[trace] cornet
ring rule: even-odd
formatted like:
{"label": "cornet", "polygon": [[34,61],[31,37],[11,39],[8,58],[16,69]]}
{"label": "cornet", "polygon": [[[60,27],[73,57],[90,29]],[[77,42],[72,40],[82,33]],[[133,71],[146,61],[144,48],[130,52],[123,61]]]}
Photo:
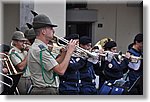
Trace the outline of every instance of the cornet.
{"label": "cornet", "polygon": [[[78,46],[78,45],[76,45],[76,50],[75,50],[75,54],[79,55],[80,53],[81,57],[82,57],[83,54],[84,56],[88,56],[88,57],[97,57],[97,54],[93,53]],[[62,47],[65,47],[69,43],[69,41],[61,37],[58,37],[58,36],[54,35],[54,38],[56,38],[57,40],[58,45],[62,46]],[[65,44],[60,44],[58,40],[62,41],[63,43],[65,43]],[[66,44],[66,45],[65,44]]]}

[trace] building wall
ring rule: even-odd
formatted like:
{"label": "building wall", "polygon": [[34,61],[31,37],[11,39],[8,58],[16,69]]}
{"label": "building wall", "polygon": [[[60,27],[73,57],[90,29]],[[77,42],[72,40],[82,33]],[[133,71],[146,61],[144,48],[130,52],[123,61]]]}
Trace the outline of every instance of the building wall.
{"label": "building wall", "polygon": [[56,1],[50,2],[47,1],[43,2],[39,2],[35,1],[34,4],[34,9],[37,13],[42,14],[47,14],[45,15],[49,16],[50,19],[53,24],[57,24],[59,26],[53,29],[55,29],[55,33],[57,36],[64,37],[66,35],[65,31],[66,33],[65,29],[66,23],[66,6],[65,6],[66,4],[64,0],[61,1],[63,2],[54,2]]}
{"label": "building wall", "polygon": [[121,49],[125,50],[126,47],[126,50],[128,46],[126,46],[133,42],[134,36],[139,33],[143,33],[143,20],[142,18],[143,14],[141,12],[141,8],[137,7],[128,7],[126,6],[124,7],[120,5],[117,10],[118,13],[117,18],[117,31],[116,40],[118,43],[118,47],[121,51]]}
{"label": "building wall", "polygon": [[10,45],[11,40],[13,32],[16,30],[16,27],[19,27],[20,21],[20,15],[19,17],[20,13],[20,7],[19,3],[3,3],[2,6],[3,9],[2,13],[3,17],[2,21],[3,21],[2,25],[3,33],[2,31],[3,37],[3,39],[2,39],[4,43]]}
{"label": "building wall", "polygon": [[[125,4],[109,4],[91,3],[87,5],[88,9],[93,9],[97,10],[97,21],[92,24],[92,33],[93,45],[98,41],[103,38],[105,37],[109,37],[115,40],[118,44],[118,50],[120,50],[124,52],[127,50],[127,46],[132,42],[135,35],[136,34],[142,32],[143,25],[142,18],[143,15],[139,7],[129,7]],[[26,20],[25,18],[21,20],[20,21],[20,17],[23,15],[19,13],[22,11],[26,12],[28,10],[29,12],[29,8],[34,9],[37,13],[41,14],[42,13],[48,15],[53,23],[58,25],[58,26],[55,30],[55,34],[61,37],[65,36],[66,34],[65,28],[66,26],[66,4],[65,0],[62,0],[62,2],[52,2],[44,1],[40,2],[38,1],[34,1],[33,6],[32,4],[28,6],[28,4],[26,7],[27,10],[22,9],[24,8],[18,3],[5,3],[7,4],[2,3],[2,9],[1,11],[4,19],[2,23],[2,34],[4,35],[3,39],[5,44],[10,44],[12,34],[15,30],[15,27],[18,27],[24,24],[23,22]],[[102,27],[98,27],[98,25],[102,25]],[[31,22],[31,19],[29,19],[29,22]],[[27,16],[30,13],[28,12]],[[10,12],[10,11],[14,13],[10,13]],[[31,13],[30,16],[32,16]]]}
{"label": "building wall", "polygon": [[66,3],[62,0],[62,2],[54,2],[44,1],[40,2],[36,0],[32,2],[32,0],[26,1],[22,0],[19,2],[6,2],[1,3],[2,7],[1,8],[2,15],[1,19],[2,25],[1,35],[3,36],[1,40],[1,43],[4,43],[10,45],[11,40],[13,32],[16,30],[16,26],[17,27],[22,31],[24,32],[26,28],[26,23],[32,23],[33,17],[33,16],[30,11],[31,10],[35,10],[37,13],[42,14],[40,13],[45,14],[51,18],[49,19],[53,22],[52,23],[59,25],[58,26],[55,30],[56,35],[60,36],[64,36],[66,35],[65,33],[66,15],[66,9],[65,7]]}
{"label": "building wall", "polygon": [[26,23],[32,24],[33,19],[34,17],[32,13],[31,14],[31,10],[35,9],[34,8],[34,2],[31,0],[26,1],[26,2],[23,0],[21,0],[20,3],[20,30],[23,32],[27,31],[25,30],[29,28],[27,27]]}
{"label": "building wall", "polygon": [[[101,39],[107,37],[109,37],[113,39],[117,42],[118,46],[118,50],[120,51],[120,50],[124,52],[127,50],[127,46],[132,42],[135,35],[136,34],[142,32],[142,27],[143,27],[142,23],[142,19],[143,13],[142,15],[141,11],[139,7],[129,7],[125,4],[100,4],[96,3],[98,4],[88,4],[88,8],[91,9],[97,9],[98,13],[97,22],[96,21],[93,25],[94,34],[93,32],[93,43],[95,43]],[[102,27],[98,27],[98,24],[102,24]]]}

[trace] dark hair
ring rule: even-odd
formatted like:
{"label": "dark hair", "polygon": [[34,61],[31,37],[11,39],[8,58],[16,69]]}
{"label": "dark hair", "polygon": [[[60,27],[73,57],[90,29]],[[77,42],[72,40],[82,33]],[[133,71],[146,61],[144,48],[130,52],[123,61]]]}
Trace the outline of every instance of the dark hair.
{"label": "dark hair", "polygon": [[110,41],[106,43],[105,42],[104,49],[105,50],[112,50],[110,49],[117,46],[117,45],[115,41]]}
{"label": "dark hair", "polygon": [[71,34],[67,37],[65,38],[68,40],[74,39],[72,40],[76,39],[79,39],[79,34]]}
{"label": "dark hair", "polygon": [[87,36],[82,36],[81,38],[80,36],[79,42],[80,44],[85,45],[92,42],[91,38],[90,38]]}
{"label": "dark hair", "polygon": [[138,43],[143,42],[143,34],[140,33],[136,35],[134,39],[134,44],[135,44],[137,40]]}
{"label": "dark hair", "polygon": [[130,43],[132,44],[128,45],[128,50],[129,50],[133,47],[134,43]]}
{"label": "dark hair", "polygon": [[100,49],[99,48],[98,46],[94,46],[92,49],[92,50],[96,49]]}
{"label": "dark hair", "polygon": [[40,29],[34,29],[35,35],[38,36],[40,35],[41,31],[42,28],[38,28]]}
{"label": "dark hair", "polygon": [[[79,34],[70,34],[70,35],[63,38],[69,41],[72,39],[75,40],[75,39],[79,39]],[[64,41],[59,40],[59,43],[62,44],[66,45],[68,43],[62,42]]]}

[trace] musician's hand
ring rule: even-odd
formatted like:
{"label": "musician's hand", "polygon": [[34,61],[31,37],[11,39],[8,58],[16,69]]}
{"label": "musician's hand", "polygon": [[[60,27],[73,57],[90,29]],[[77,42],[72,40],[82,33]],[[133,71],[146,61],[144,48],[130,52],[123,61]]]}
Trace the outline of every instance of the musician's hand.
{"label": "musician's hand", "polygon": [[47,44],[49,50],[52,51],[53,47],[53,45]]}
{"label": "musician's hand", "polygon": [[27,44],[22,45],[24,46],[24,50],[27,51],[29,51],[30,46],[31,45]]}
{"label": "musician's hand", "polygon": [[62,53],[66,53],[67,49],[63,47],[63,48],[60,49],[61,54]]}
{"label": "musician's hand", "polygon": [[62,55],[66,55],[67,49],[63,47],[63,48],[60,49],[60,54]]}
{"label": "musician's hand", "polygon": [[5,75],[6,74],[8,73],[8,69],[7,68],[3,68],[2,71]]}
{"label": "musician's hand", "polygon": [[67,48],[68,46],[67,51],[67,53],[72,54],[74,51],[76,47],[77,41],[76,40],[72,40],[71,38],[70,43],[69,41]]}
{"label": "musician's hand", "polygon": [[114,54],[113,56],[113,52],[107,52],[106,60],[110,62],[111,62],[111,59],[112,61]]}
{"label": "musician's hand", "polygon": [[128,52],[126,52],[125,56],[128,60],[129,59],[131,58],[131,54]]}
{"label": "musician's hand", "polygon": [[99,49],[99,54],[103,54],[104,53],[104,49]]}

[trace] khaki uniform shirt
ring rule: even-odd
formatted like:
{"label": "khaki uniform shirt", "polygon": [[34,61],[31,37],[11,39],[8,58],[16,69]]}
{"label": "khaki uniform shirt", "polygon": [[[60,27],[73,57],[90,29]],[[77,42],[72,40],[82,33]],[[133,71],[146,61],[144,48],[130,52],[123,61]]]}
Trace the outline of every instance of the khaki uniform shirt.
{"label": "khaki uniform shirt", "polygon": [[[31,74],[31,78],[34,86],[39,87],[58,87],[57,83],[58,81],[58,79],[54,77],[53,70],[53,68],[57,65],[59,64],[57,62],[53,57],[48,51],[49,50],[44,50],[41,52],[42,54],[42,63],[44,67],[43,66],[42,68],[41,62],[40,55],[41,48],[38,46],[41,46],[45,48],[43,49],[48,49],[47,45],[40,40],[36,39],[35,38],[35,42],[34,42],[29,50],[28,55],[28,64]],[[44,71],[42,71],[43,69],[44,68]]]}
{"label": "khaki uniform shirt", "polygon": [[[24,59],[27,55],[27,51],[22,51],[17,48],[18,47],[13,47],[9,52],[10,58],[14,66],[15,66],[23,61]],[[28,67],[26,65],[26,68],[22,71],[20,71],[19,69],[15,69],[19,72],[23,72],[23,77],[27,77],[30,76],[30,72]]]}

